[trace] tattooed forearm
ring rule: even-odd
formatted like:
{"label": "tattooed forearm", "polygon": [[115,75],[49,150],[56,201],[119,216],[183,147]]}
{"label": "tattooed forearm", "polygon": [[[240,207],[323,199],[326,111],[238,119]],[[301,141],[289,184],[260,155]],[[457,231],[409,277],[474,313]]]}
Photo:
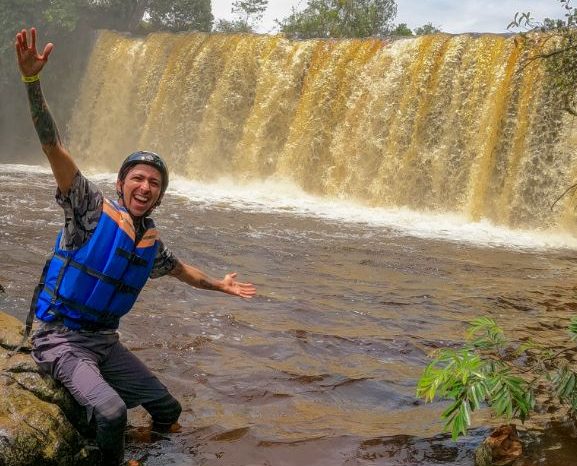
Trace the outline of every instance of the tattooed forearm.
{"label": "tattooed forearm", "polygon": [[207,290],[211,290],[218,291],[220,288],[216,285],[212,283],[211,283],[204,279],[201,279],[199,282],[200,287]]}
{"label": "tattooed forearm", "polygon": [[26,85],[27,89],[32,119],[39,138],[42,145],[54,146],[61,142],[58,130],[55,122],[49,110],[41,89],[40,82],[38,81]]}
{"label": "tattooed forearm", "polygon": [[212,279],[206,276],[204,273],[193,267],[183,263],[177,260],[176,264],[169,274],[190,285],[201,289],[221,291],[221,286]]}

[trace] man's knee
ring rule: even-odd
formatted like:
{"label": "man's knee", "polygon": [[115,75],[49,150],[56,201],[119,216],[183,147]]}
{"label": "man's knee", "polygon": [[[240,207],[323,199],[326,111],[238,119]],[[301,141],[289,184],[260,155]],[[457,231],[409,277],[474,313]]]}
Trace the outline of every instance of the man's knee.
{"label": "man's knee", "polygon": [[100,429],[111,430],[119,430],[123,431],[127,423],[127,408],[123,400],[119,397],[113,397],[106,400],[95,403],[93,407],[93,410],[97,425]]}
{"label": "man's knee", "polygon": [[171,394],[168,394],[157,400],[151,402],[143,403],[143,407],[149,412],[152,417],[153,422],[158,425],[165,425],[169,426],[177,421],[182,411],[182,408],[180,404]]}

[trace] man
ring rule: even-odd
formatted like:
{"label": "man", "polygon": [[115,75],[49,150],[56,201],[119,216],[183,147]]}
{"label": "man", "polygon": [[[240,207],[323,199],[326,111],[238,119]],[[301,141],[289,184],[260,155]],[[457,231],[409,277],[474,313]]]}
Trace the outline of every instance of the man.
{"label": "man", "polygon": [[47,44],[40,55],[36,48],[36,30],[18,32],[15,43],[19,68],[27,91],[33,122],[43,150],[49,161],[58,187],[56,198],[65,213],[65,225],[57,239],[54,253],[47,263],[34,296],[30,311],[43,323],[32,339],[33,346],[32,355],[42,371],[60,381],[86,410],[88,418],[96,423],[96,442],[102,454],[102,464],[108,466],[122,465],[124,453],[124,433],[128,408],[141,405],[151,414],[153,425],[158,429],[169,430],[179,417],[181,410],[179,403],[149,369],[119,342],[117,330],[120,317],[129,311],[149,276],[154,278],[168,274],[194,287],[219,291],[244,298],[252,298],[256,292],[253,284],[236,282],[236,273],[227,274],[222,280],[215,280],[199,270],[178,260],[162,243],[149,215],[160,203],[168,184],[168,170],[158,154],[142,151],[130,155],[122,164],[116,184],[119,201],[106,200],[101,191],[81,175],[74,161],[62,143],[57,128],[43,96],[39,76],[53,48],[53,44]]}

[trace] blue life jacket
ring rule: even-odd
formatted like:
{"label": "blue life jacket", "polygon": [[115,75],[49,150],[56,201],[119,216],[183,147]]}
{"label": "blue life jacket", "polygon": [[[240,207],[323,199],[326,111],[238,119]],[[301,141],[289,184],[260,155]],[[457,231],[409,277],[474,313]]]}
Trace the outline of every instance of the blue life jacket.
{"label": "blue life jacket", "polygon": [[103,210],[95,230],[87,242],[76,251],[67,251],[60,248],[62,232],[58,235],[53,254],[47,262],[32,303],[37,318],[46,322],[62,319],[66,327],[73,329],[114,329],[118,327],[120,317],[127,313],[132,307],[151,272],[158,247],[158,234],[151,219],[146,219],[146,230],[137,245],[135,228],[128,211],[115,202],[105,199],[103,205]]}

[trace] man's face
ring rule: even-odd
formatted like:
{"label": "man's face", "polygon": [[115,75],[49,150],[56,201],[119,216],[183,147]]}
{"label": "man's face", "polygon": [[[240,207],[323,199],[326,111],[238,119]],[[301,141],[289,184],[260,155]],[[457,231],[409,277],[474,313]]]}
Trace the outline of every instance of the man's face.
{"label": "man's face", "polygon": [[117,179],[116,186],[117,191],[123,193],[122,204],[133,217],[141,217],[156,205],[161,193],[162,180],[162,176],[159,170],[148,164],[137,164],[129,170],[123,182]]}

